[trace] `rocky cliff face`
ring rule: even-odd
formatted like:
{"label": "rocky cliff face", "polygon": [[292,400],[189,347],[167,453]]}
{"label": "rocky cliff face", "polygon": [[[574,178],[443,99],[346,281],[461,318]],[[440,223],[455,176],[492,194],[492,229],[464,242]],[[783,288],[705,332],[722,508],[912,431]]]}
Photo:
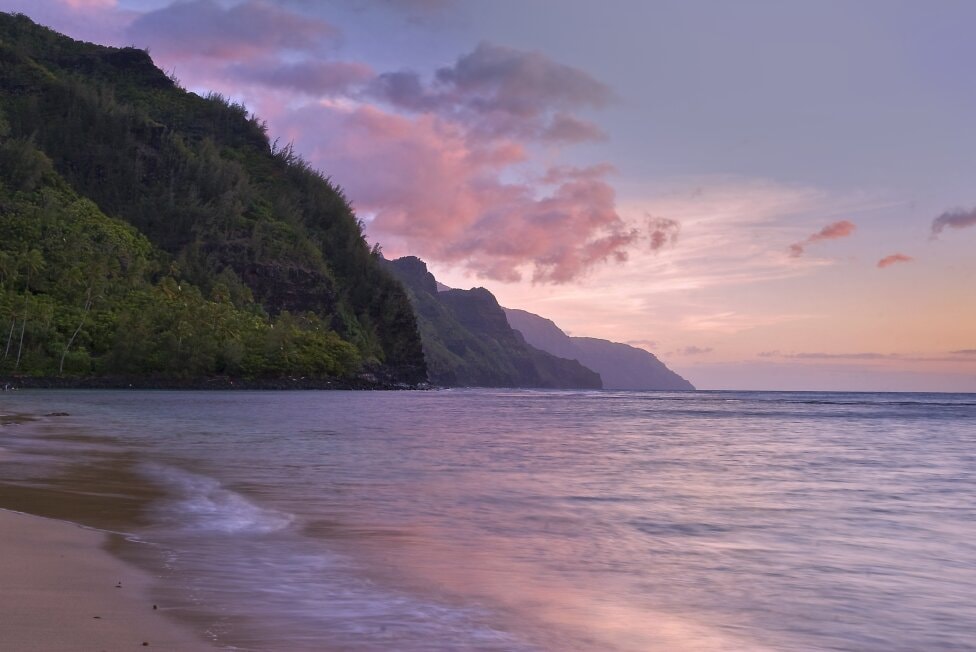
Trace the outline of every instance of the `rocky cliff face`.
{"label": "rocky cliff face", "polygon": [[601,374],[604,389],[668,390],[694,390],[693,385],[667,367],[651,353],[628,345],[595,338],[568,336],[550,320],[526,311],[514,309],[505,309],[505,314],[510,325],[521,333],[529,344],[554,355],[576,360]]}
{"label": "rocky cliff face", "polygon": [[401,281],[408,290],[418,321],[431,382],[445,386],[574,388],[601,388],[599,375],[578,362],[560,358],[530,346],[521,335],[510,326],[503,310],[489,291],[483,288],[468,290],[449,289],[438,292],[438,284],[423,262],[415,257],[406,257],[387,263],[388,267]]}

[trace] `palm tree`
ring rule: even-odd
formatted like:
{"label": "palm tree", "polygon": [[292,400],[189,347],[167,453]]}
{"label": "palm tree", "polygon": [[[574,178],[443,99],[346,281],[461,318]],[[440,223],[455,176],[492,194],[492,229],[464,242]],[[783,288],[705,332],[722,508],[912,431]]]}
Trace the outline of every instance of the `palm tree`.
{"label": "palm tree", "polygon": [[17,272],[17,262],[14,257],[10,253],[0,251],[0,286],[5,286],[7,282],[15,280]]}
{"label": "palm tree", "polygon": [[75,339],[83,326],[94,301],[93,292],[93,287],[89,286],[86,293],[86,300],[82,312],[81,320],[68,341],[63,350],[59,367],[59,375],[62,375],[66,356]]}
{"label": "palm tree", "polygon": [[21,265],[26,274],[24,302],[24,316],[22,322],[18,352],[15,365],[15,369],[19,369],[22,353],[25,330],[28,319],[31,277],[43,270],[45,263],[42,253],[36,249],[31,249],[22,256]]}
{"label": "palm tree", "polygon": [[43,270],[45,266],[45,261],[42,253],[36,249],[32,249],[22,255],[21,262],[21,266],[24,270],[26,274],[25,290],[30,291],[31,277]]}
{"label": "palm tree", "polygon": [[16,315],[12,313],[9,332],[3,357],[0,361],[5,360],[8,356],[11,344],[13,334],[16,323]]}
{"label": "palm tree", "polygon": [[[8,282],[12,283],[16,280],[17,272],[18,262],[9,252],[0,252],[0,288],[4,288]],[[8,356],[10,349],[12,338],[16,323],[16,311],[11,306],[10,325],[6,346],[0,362],[4,361]]]}

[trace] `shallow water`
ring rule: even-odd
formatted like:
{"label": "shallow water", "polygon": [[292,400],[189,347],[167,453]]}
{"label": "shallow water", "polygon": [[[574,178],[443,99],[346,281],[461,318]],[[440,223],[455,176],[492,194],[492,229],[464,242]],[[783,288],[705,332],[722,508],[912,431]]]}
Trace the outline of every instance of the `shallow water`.
{"label": "shallow water", "polygon": [[222,644],[253,650],[694,650],[976,650],[976,395],[917,394],[549,392],[460,390],[431,392],[182,392],[28,391],[0,394],[0,413],[71,413],[0,428],[0,504],[22,508],[30,493],[39,512],[63,504],[57,515],[126,531],[141,543],[120,553],[165,571],[160,600],[189,615]]}

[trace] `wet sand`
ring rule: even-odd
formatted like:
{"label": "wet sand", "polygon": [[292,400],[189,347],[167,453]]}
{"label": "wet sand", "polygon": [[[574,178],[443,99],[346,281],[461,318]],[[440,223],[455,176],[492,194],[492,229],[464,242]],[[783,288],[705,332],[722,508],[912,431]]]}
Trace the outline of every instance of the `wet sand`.
{"label": "wet sand", "polygon": [[216,648],[167,616],[165,604],[155,609],[149,592],[153,579],[149,574],[119,560],[106,550],[108,534],[55,520],[0,510],[0,629],[3,648],[20,652],[115,651],[151,649],[184,652],[212,650]]}

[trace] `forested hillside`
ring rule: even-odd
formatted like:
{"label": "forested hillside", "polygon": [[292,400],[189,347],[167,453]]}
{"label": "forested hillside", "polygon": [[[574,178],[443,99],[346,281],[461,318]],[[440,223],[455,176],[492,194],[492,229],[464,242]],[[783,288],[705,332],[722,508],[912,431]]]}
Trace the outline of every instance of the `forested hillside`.
{"label": "forested hillside", "polygon": [[504,312],[493,295],[484,288],[438,291],[438,284],[424,262],[415,257],[403,257],[387,264],[408,289],[417,315],[431,381],[440,385],[455,386],[561,388],[599,389],[601,385],[600,375],[575,360],[564,359],[529,346],[521,334],[509,326]]}
{"label": "forested hillside", "polygon": [[133,48],[117,49],[76,42],[18,16],[0,13],[0,370],[0,375],[157,375],[183,378],[221,374],[257,377],[296,375],[335,377],[366,372],[411,384],[427,378],[416,322],[402,287],[382,268],[341,190],[285,147],[270,143],[263,123],[220,96],[201,97],[185,91],[153,65],[147,53]]}

